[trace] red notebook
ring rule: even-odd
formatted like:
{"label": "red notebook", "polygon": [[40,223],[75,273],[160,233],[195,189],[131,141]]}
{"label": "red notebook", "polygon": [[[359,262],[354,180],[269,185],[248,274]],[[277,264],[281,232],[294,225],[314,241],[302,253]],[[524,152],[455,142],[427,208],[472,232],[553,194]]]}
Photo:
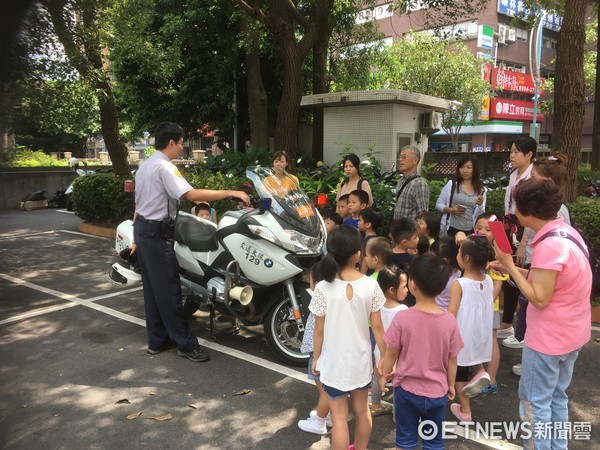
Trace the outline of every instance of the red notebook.
{"label": "red notebook", "polygon": [[502,252],[509,254],[513,254],[512,248],[509,241],[505,231],[503,223],[499,221],[490,221],[489,224],[491,230],[495,241]]}

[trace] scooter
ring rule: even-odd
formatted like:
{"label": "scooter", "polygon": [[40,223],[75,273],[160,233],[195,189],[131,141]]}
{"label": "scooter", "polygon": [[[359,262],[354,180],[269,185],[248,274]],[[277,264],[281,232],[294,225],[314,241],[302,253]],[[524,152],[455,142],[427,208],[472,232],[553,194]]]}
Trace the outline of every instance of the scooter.
{"label": "scooter", "polygon": [[[251,211],[245,209],[225,212],[218,225],[185,212],[179,212],[175,225],[174,248],[179,263],[184,313],[190,317],[199,307],[210,312],[211,337],[213,336],[215,311],[234,320],[234,329],[239,329],[239,323],[250,325],[263,324],[267,341],[278,356],[288,364],[305,365],[308,359],[300,350],[310,299],[308,277],[309,269],[321,256],[326,237],[323,219],[304,193],[287,174],[274,174],[271,168],[257,167],[246,172],[260,196],[260,205]],[[133,237],[133,221],[127,220],[118,225],[114,247],[125,259],[113,264],[110,276],[113,281],[128,285],[141,282],[141,272],[128,253]]]}

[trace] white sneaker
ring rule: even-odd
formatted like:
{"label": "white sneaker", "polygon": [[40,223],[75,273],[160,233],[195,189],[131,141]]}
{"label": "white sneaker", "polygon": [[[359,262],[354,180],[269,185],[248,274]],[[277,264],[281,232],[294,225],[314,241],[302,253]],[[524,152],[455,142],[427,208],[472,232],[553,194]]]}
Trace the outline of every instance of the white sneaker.
{"label": "white sneaker", "polygon": [[509,328],[503,329],[498,329],[497,332],[497,338],[502,339],[508,338],[509,337],[514,336],[514,328],[515,327],[511,326]]}
{"label": "white sneaker", "polygon": [[[325,419],[326,426],[328,427],[332,427],[332,422],[331,415],[329,412]],[[317,417],[317,411],[315,410],[311,410],[309,416],[310,418],[315,417]]]}
{"label": "white sneaker", "polygon": [[302,430],[306,432],[312,433],[314,434],[323,435],[327,434],[327,429],[325,421],[320,420],[318,417],[314,416],[307,419],[298,421],[298,427]]}
{"label": "white sneaker", "polygon": [[521,349],[523,348],[523,343],[517,339],[513,336],[506,337],[502,342],[503,346],[508,348]]}
{"label": "white sneaker", "polygon": [[512,368],[512,373],[518,376],[521,376],[522,370],[522,365],[520,362],[519,364],[513,365]]}

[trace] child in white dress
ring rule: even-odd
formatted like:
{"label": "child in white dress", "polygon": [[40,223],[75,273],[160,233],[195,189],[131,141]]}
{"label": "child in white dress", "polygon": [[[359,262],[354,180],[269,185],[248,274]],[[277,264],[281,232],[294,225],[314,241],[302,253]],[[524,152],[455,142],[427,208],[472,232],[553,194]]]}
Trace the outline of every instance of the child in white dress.
{"label": "child in white dress", "polygon": [[[463,277],[455,280],[451,288],[450,301],[448,311],[455,315],[464,345],[463,349],[459,352],[457,360],[456,392],[460,403],[453,403],[450,407],[452,413],[462,422],[468,422],[472,420],[471,410],[469,398],[478,395],[490,382],[490,377],[484,370],[482,364],[490,361],[492,357],[492,336],[494,307],[493,290],[493,281],[485,272],[487,263],[494,258],[493,248],[484,236],[471,235],[462,242],[457,259],[459,265],[464,271]],[[470,366],[475,374],[467,384]]]}
{"label": "child in white dress", "polygon": [[348,394],[352,403],[355,418],[354,449],[366,450],[372,428],[372,421],[368,406],[368,389],[371,385],[373,370],[369,322],[381,354],[385,353],[385,347],[380,310],[386,300],[376,280],[361,274],[355,265],[360,261],[363,245],[359,230],[347,225],[343,225],[330,233],[327,242],[328,252],[319,264],[323,280],[317,284],[309,309],[315,316],[313,373],[320,374],[320,380],[328,397],[333,426],[332,431],[332,447],[336,449],[349,448],[348,411]]}
{"label": "child in white dress", "polygon": [[[390,266],[386,266],[379,271],[377,280],[380,287],[385,296],[386,300],[380,311],[384,331],[387,331],[396,314],[409,308],[403,303],[406,298],[408,293],[408,289],[407,285],[408,281],[407,274],[401,269],[394,265]],[[371,392],[371,400],[370,411],[372,416],[391,413],[393,407],[388,403],[381,403],[382,393],[378,385],[379,373],[378,369],[381,356],[377,347],[374,348],[374,361],[375,365],[373,386]]]}

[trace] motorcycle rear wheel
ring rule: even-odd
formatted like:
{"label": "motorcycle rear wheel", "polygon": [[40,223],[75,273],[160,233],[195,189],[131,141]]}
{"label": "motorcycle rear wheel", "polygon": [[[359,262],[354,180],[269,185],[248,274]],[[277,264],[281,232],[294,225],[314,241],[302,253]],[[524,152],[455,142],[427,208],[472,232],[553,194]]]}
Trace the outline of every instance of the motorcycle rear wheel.
{"label": "motorcycle rear wheel", "polygon": [[[271,309],[268,313],[264,322],[264,326],[265,336],[270,346],[281,359],[290,365],[301,366],[306,366],[310,355],[299,352],[303,336],[303,332],[299,331],[295,320],[291,303],[287,297],[282,297]],[[306,318],[305,308],[302,308],[304,323]]]}

